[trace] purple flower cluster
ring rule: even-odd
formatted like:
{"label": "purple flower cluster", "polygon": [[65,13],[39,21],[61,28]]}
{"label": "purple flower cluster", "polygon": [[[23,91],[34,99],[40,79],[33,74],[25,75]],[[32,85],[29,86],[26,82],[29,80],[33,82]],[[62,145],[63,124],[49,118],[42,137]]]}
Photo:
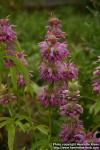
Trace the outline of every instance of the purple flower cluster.
{"label": "purple flower cluster", "polygon": [[63,66],[63,75],[64,79],[70,79],[68,80],[72,79],[75,79],[77,77],[78,73],[78,71],[75,64],[71,63],[64,63]]}
{"label": "purple flower cluster", "polygon": [[8,42],[8,43],[15,40],[16,38],[16,34],[13,29],[14,26],[12,25],[10,25],[9,19],[0,19],[0,42]]}
{"label": "purple flower cluster", "polygon": [[[14,54],[13,47],[14,49],[14,43],[16,39],[16,34],[14,30],[13,29],[14,26],[10,24],[10,23],[9,19],[0,19],[0,43],[4,43],[5,45],[5,55],[8,56],[13,56]],[[13,63],[13,61],[11,59],[5,58],[5,66],[7,67],[11,67]]]}
{"label": "purple flower cluster", "polygon": [[74,91],[69,87],[70,90],[68,90],[68,89],[64,91],[63,89],[62,94],[62,98],[65,99],[66,99],[64,104],[60,106],[60,115],[64,117],[67,117],[68,118],[68,122],[61,126],[61,130],[60,135],[59,134],[62,143],[72,143],[70,142],[74,143],[87,144],[92,143],[96,144],[100,144],[100,136],[98,137],[95,135],[100,134],[100,133],[96,131],[94,134],[94,132],[90,132],[90,131],[86,133],[83,125],[82,121],[80,121],[80,116],[83,112],[83,109],[81,105],[79,104],[78,103],[78,98],[80,95],[80,94],[79,90]]}
{"label": "purple flower cluster", "polygon": [[62,143],[72,143],[70,142],[74,143],[78,143],[83,144],[81,143],[86,143],[85,135],[84,128],[82,122],[80,122],[79,120],[76,122],[72,122],[65,124],[62,125],[61,129],[62,129],[60,133],[60,136]]}
{"label": "purple flower cluster", "polygon": [[[44,88],[40,93],[39,98],[40,98],[40,102],[46,107],[52,106],[59,106],[60,110],[60,114],[61,116],[66,118],[67,116],[68,121],[61,126],[60,138],[62,142],[66,142],[68,143],[73,142],[78,143],[85,144],[90,142],[90,139],[87,138],[87,134],[85,132],[83,124],[80,120],[80,116],[83,112],[83,110],[82,106],[78,103],[78,99],[80,95],[80,92],[75,81],[78,75],[78,70],[76,66],[73,62],[69,61],[69,57],[70,52],[68,51],[68,47],[66,43],[62,42],[62,38],[65,38],[65,33],[61,31],[61,23],[58,18],[52,17],[48,20],[47,32],[45,36],[45,40],[39,43],[40,52],[41,58],[41,62],[39,68],[40,74],[40,78],[45,81],[47,81],[49,85]],[[98,75],[98,71],[96,71],[95,75]],[[93,142],[93,135],[91,138]],[[72,82],[72,84],[69,83]]]}
{"label": "purple flower cluster", "polygon": [[62,125],[60,135],[59,135],[61,139],[61,142],[64,143],[72,143],[87,144],[91,143],[95,144],[99,144],[97,145],[100,146],[100,132],[98,131],[94,132],[90,132],[90,131],[86,133],[82,122],[78,120],[76,121],[78,122],[73,122],[67,123]]}
{"label": "purple flower cluster", "polygon": [[[93,78],[94,78],[92,86],[93,86],[93,90],[98,93],[100,93],[100,66],[98,66],[94,69],[93,74]],[[100,57],[99,55],[97,63],[100,64]]]}
{"label": "purple flower cluster", "polygon": [[[75,65],[71,62],[65,62],[65,59],[68,58],[68,57],[70,53],[68,49],[68,47],[66,43],[61,41],[61,39],[65,37],[65,33],[61,31],[61,24],[60,20],[55,17],[50,17],[49,22],[48,20],[47,32],[45,36],[45,40],[39,43],[40,52],[41,56],[41,63],[39,67],[40,74],[40,78],[45,81],[48,81],[50,84],[55,83],[52,87],[54,89],[54,85],[59,82],[61,82],[63,87],[64,82],[66,82],[66,84],[68,80],[72,80],[76,78],[78,74],[78,71]],[[53,90],[52,89],[53,95],[51,92],[51,96],[48,95],[49,91],[49,88],[47,91],[43,92],[41,96],[40,97],[41,102],[45,105],[47,106],[47,104],[50,105],[55,106],[55,104],[59,103],[57,99],[55,90]],[[58,97],[60,97],[60,95],[57,96]],[[52,100],[52,104],[51,102]],[[66,85],[67,87],[67,84]],[[49,98],[46,98],[47,97]]]}
{"label": "purple flower cluster", "polygon": [[60,62],[56,62],[52,64],[51,63],[49,64],[48,62],[48,64],[44,62],[43,61],[40,65],[40,75],[41,79],[46,80],[50,82],[58,81],[62,79],[63,78],[62,69],[62,64]]}
{"label": "purple flower cluster", "polygon": [[64,63],[64,58],[67,58],[69,55],[70,54],[67,48],[67,44],[65,42],[61,42],[59,41],[63,36],[64,38],[64,34],[61,30],[61,25],[60,21],[56,18],[55,17],[51,17],[49,20],[48,25],[48,29],[45,40],[44,41],[39,43],[40,52],[41,56],[42,62],[40,66],[40,75],[41,79],[53,82],[55,81],[62,80],[73,79],[77,77],[78,71],[75,65],[76,64],[70,63]]}
{"label": "purple flower cluster", "polygon": [[63,99],[59,96],[62,92],[64,89],[64,87],[60,88],[62,87],[58,88],[60,87],[56,88],[58,87],[55,88],[50,91],[48,88],[44,88],[41,92],[43,93],[41,94],[40,92],[40,99],[41,103],[47,107],[50,105],[51,106],[56,106],[61,105],[65,103]]}
{"label": "purple flower cluster", "polygon": [[69,51],[67,49],[67,44],[65,43],[56,42],[55,44],[51,45],[50,45],[48,41],[43,41],[45,42],[42,42],[39,44],[41,56],[43,60],[44,59],[52,62],[53,61],[61,61],[62,60],[69,55]]}
{"label": "purple flower cluster", "polygon": [[[67,124],[63,124],[65,125],[61,127],[60,137],[62,142],[66,142],[68,143],[72,142],[77,143],[75,142],[82,143],[86,142],[85,139],[85,134],[83,125],[81,121],[80,120],[80,116],[83,112],[83,109],[81,105],[79,104],[78,103],[78,98],[80,95],[80,93],[78,89],[73,89],[69,83],[69,89],[68,89],[64,91],[63,90],[62,96],[65,100],[66,98],[66,102],[65,104],[60,106],[60,115],[66,117],[70,120],[70,124],[66,123]],[[75,84],[76,86],[76,83],[72,83]],[[70,127],[71,125],[71,129]]]}
{"label": "purple flower cluster", "polygon": [[[25,55],[24,51],[16,51],[15,47],[16,48],[15,42],[17,39],[15,31],[13,29],[14,26],[10,24],[10,23],[9,19],[0,19],[0,43],[4,43],[6,47],[5,48],[5,56],[8,57],[12,57],[13,59],[13,56],[20,60],[26,68],[27,66],[28,68],[28,63],[26,59],[26,55]],[[17,74],[18,82],[17,80],[18,86],[23,87],[25,84],[25,82],[23,74],[22,74],[19,72],[17,72]],[[9,68],[13,66],[14,65],[14,61],[10,58],[5,58],[4,60],[6,68]],[[29,73],[29,77],[32,77],[32,73]]]}
{"label": "purple flower cluster", "polygon": [[0,104],[5,105],[6,105],[11,102],[15,102],[16,100],[16,96],[12,93],[6,93],[8,94],[4,94],[0,95]]}
{"label": "purple flower cluster", "polygon": [[48,31],[47,32],[46,37],[48,37],[50,33],[51,33],[57,37],[55,38],[62,39],[60,38],[65,38],[65,34],[66,33],[62,32],[61,27],[61,22],[58,18],[54,17],[51,17],[48,22],[48,26],[47,27]]}
{"label": "purple flower cluster", "polygon": [[66,115],[72,118],[74,118],[78,116],[83,113],[83,109],[81,105],[80,105],[75,102],[69,102],[69,103],[64,105],[60,107],[60,113],[62,116],[66,116]]}

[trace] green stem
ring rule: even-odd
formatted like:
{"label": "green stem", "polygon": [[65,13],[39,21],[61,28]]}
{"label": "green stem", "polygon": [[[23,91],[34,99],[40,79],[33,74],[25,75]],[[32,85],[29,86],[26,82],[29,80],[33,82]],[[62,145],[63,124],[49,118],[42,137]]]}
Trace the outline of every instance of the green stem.
{"label": "green stem", "polygon": [[20,50],[18,51],[22,51],[22,49],[18,40],[15,41],[16,47]]}
{"label": "green stem", "polygon": [[12,107],[9,103],[8,110],[10,115],[13,119]]}
{"label": "green stem", "polygon": [[52,108],[49,108],[49,142],[51,142],[52,132]]}

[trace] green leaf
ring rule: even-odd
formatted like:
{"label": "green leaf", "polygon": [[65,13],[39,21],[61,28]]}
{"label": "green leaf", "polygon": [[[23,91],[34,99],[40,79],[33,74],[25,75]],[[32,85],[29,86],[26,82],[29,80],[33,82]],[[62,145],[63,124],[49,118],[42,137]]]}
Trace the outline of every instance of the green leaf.
{"label": "green leaf", "polygon": [[32,82],[31,87],[32,87],[34,92],[37,94],[39,90],[39,86],[34,82]]}
{"label": "green leaf", "polygon": [[16,126],[18,126],[25,134],[25,131],[23,123],[19,121],[16,121]]}
{"label": "green leaf", "polygon": [[7,120],[10,118],[8,117],[0,117],[0,121]]}
{"label": "green leaf", "polygon": [[17,113],[16,118],[19,122],[20,121],[25,119],[25,120],[29,121],[29,118],[27,116],[18,114]]}
{"label": "green leaf", "polygon": [[36,93],[37,94],[39,90],[38,91],[39,87],[36,83],[32,82],[33,83],[29,84],[25,87],[25,92],[29,92],[33,98],[33,94]]}
{"label": "green leaf", "polygon": [[31,84],[27,85],[25,88],[25,92],[26,92],[30,93],[33,98],[34,92],[34,90]]}
{"label": "green leaf", "polygon": [[95,112],[95,116],[100,110],[100,101],[99,101],[97,102],[96,102],[94,110]]}
{"label": "green leaf", "polygon": [[15,127],[13,122],[12,122],[7,125],[8,137],[8,146],[9,150],[13,150],[13,147],[15,135]]}
{"label": "green leaf", "polygon": [[17,75],[16,68],[14,66],[10,68],[11,80],[11,81],[13,85],[14,90],[17,90]]}
{"label": "green leaf", "polygon": [[0,122],[0,128],[1,128],[7,125],[8,123],[8,121],[2,121],[4,122]]}
{"label": "green leaf", "polygon": [[16,40],[15,43],[17,50],[17,51],[20,50],[18,51],[23,51],[18,40]]}
{"label": "green leaf", "polygon": [[10,122],[11,118],[7,117],[0,117],[0,128],[4,127],[5,126]]}
{"label": "green leaf", "polygon": [[47,135],[48,135],[48,127],[44,125],[37,125],[36,128],[37,129],[41,132]]}

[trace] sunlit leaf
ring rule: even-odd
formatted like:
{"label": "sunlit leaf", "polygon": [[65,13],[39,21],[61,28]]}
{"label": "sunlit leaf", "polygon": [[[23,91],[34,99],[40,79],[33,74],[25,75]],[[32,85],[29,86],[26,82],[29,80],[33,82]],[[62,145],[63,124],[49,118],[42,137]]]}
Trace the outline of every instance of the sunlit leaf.
{"label": "sunlit leaf", "polygon": [[47,135],[48,135],[48,127],[44,125],[37,125],[36,128],[37,129],[41,132]]}

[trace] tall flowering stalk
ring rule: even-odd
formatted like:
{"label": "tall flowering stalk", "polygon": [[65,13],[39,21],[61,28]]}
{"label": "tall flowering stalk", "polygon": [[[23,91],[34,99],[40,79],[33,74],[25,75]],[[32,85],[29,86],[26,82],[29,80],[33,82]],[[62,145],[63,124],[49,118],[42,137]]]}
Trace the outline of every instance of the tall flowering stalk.
{"label": "tall flowering stalk", "polygon": [[[66,122],[62,125],[60,135],[61,141],[64,142],[71,143],[69,142],[87,143],[92,140],[93,142],[93,133],[91,133],[91,136],[88,136],[88,132],[86,135],[82,121],[80,120],[80,116],[83,112],[83,108],[82,107],[78,102],[78,97],[80,96],[80,92],[77,87],[76,85],[75,78],[76,80],[78,74],[78,70],[76,66],[72,61],[71,63],[69,56],[70,56],[70,52],[69,52],[67,43],[62,41],[65,37],[65,33],[61,31],[61,23],[59,19],[53,16],[51,16],[48,22],[47,31],[44,41],[40,42],[39,45],[41,58],[41,62],[39,68],[40,74],[40,78],[45,81],[46,81],[48,85],[44,87],[44,88],[40,94],[40,100],[41,102],[44,106],[52,109],[52,107],[56,107],[60,108],[60,115],[65,118]],[[75,85],[74,89],[73,87],[74,83]]]}
{"label": "tall flowering stalk", "polygon": [[[65,39],[65,34],[61,29],[61,24],[60,20],[55,17],[51,16],[48,22],[47,31],[44,41],[43,41],[39,43],[41,59],[40,68],[39,66],[40,74],[40,78],[48,83],[49,84],[45,87],[40,95],[40,100],[41,102],[44,106],[49,108],[52,109],[52,107],[58,107],[58,108],[66,103],[66,100],[61,96],[63,92],[63,91],[68,90],[68,82],[69,80],[73,80],[77,77],[78,71],[75,65],[71,61],[70,63],[68,56],[69,58],[70,53],[68,49],[68,46],[66,42],[63,42],[64,37]],[[66,61],[67,59],[67,63]],[[51,126],[51,123],[50,124]]]}
{"label": "tall flowering stalk", "polygon": [[[18,41],[17,43],[17,38],[16,33],[14,29],[14,25],[11,25],[9,19],[0,19],[0,44],[3,45],[4,57],[4,63],[5,67],[9,69],[13,66],[15,65],[15,64],[12,58],[14,58],[14,57],[21,61],[23,65],[27,68],[28,67],[28,63],[26,59],[26,55],[25,55],[24,51],[20,50],[20,48],[21,47],[17,46]],[[17,72],[17,84],[19,87],[23,87],[25,84],[25,82],[23,74],[20,71],[22,70],[18,71]],[[30,71],[29,76],[30,78],[32,75]],[[17,51],[16,49],[17,47]]]}
{"label": "tall flowering stalk", "polygon": [[[0,65],[0,73],[1,71],[0,80],[0,107],[3,108],[3,113],[8,111],[7,117],[3,117],[4,119],[0,116],[0,128],[6,126],[6,130],[8,131],[8,144],[9,150],[13,150],[14,139],[16,134],[16,129],[19,130],[18,128],[19,128],[23,127],[23,126],[25,123],[23,125],[22,121],[24,118],[29,125],[29,128],[33,127],[32,126],[33,121],[31,118],[31,112],[30,114],[29,109],[25,109],[28,102],[25,100],[30,98],[26,97],[28,98],[25,98],[27,92],[30,95],[29,93],[33,93],[27,88],[30,87],[30,79],[32,76],[32,72],[29,71],[29,65],[24,52],[21,48],[18,42],[15,30],[13,25],[11,25],[9,19],[0,19]],[[27,130],[29,129],[25,129],[24,132]],[[23,116],[23,119],[20,117]],[[21,126],[19,125],[17,124],[21,124]]]}
{"label": "tall flowering stalk", "polygon": [[71,80],[76,78],[78,73],[76,66],[71,62],[67,62],[67,64],[65,60],[71,54],[69,53],[67,43],[63,42],[61,42],[62,38],[65,38],[65,34],[61,31],[61,23],[57,18],[53,17],[51,17],[48,22],[47,31],[45,38],[45,40],[39,43],[41,58],[41,63],[39,68],[40,72],[40,78],[43,80],[48,82],[49,84],[49,86],[45,88],[44,87],[44,91],[42,95],[40,95],[40,99],[42,103],[46,106],[55,106],[59,105],[63,102],[59,95],[60,95],[61,91],[62,91],[67,88],[68,79],[69,80]]}

